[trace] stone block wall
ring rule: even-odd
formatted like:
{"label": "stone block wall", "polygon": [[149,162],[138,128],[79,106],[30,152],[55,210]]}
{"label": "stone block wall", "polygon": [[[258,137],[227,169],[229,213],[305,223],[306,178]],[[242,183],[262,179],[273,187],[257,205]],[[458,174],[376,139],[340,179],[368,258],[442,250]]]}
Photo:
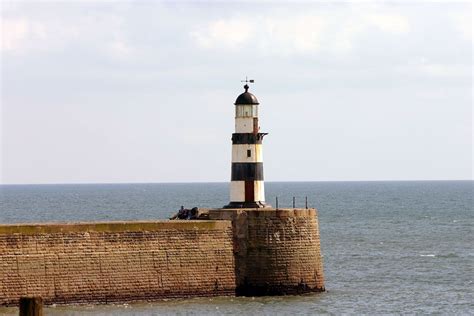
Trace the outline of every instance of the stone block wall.
{"label": "stone block wall", "polygon": [[182,297],[228,295],[277,295],[324,291],[324,280],[317,213],[316,209],[214,209],[208,211],[209,220],[94,223],[0,225],[0,305],[17,305],[21,296],[41,296],[46,304],[59,303],[107,303]]}
{"label": "stone block wall", "polygon": [[0,305],[16,305],[21,296],[41,296],[46,304],[55,303],[78,303],[87,302],[100,303],[121,302],[176,297],[198,296],[235,295],[235,271],[231,222],[227,221],[163,221],[161,222],[131,222],[60,224],[0,225]]}
{"label": "stone block wall", "polygon": [[236,265],[236,280],[237,284],[236,293],[240,295],[277,295],[324,291],[324,280],[317,213],[316,209],[218,209],[209,211],[209,219],[232,220],[234,232],[234,249]]}

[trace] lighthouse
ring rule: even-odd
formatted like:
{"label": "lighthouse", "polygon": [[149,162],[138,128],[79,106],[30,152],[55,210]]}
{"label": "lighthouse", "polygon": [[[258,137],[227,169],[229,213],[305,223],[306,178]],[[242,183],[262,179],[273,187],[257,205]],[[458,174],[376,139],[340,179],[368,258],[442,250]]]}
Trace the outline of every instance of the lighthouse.
{"label": "lighthouse", "polygon": [[261,133],[259,124],[258,113],[259,102],[253,93],[248,92],[249,88],[248,83],[254,80],[245,80],[244,92],[238,96],[235,102],[235,133],[232,134],[232,159],[231,172],[230,195],[230,203],[223,208],[257,208],[270,207],[265,202],[264,181],[262,147],[262,142],[264,137],[268,133]]}

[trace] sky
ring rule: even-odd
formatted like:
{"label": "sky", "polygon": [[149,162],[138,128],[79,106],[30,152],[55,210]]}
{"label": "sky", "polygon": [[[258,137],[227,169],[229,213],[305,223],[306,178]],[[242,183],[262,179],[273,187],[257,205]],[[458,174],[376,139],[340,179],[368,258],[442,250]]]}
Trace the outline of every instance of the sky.
{"label": "sky", "polygon": [[461,180],[473,178],[472,43],[472,2],[297,2],[255,2],[47,1],[1,1],[1,135],[1,184],[48,183],[223,182],[230,180],[231,138],[234,128],[234,100],[244,90],[242,81],[247,76],[256,81],[249,89],[259,99],[261,131],[269,133],[263,144],[265,181]]}

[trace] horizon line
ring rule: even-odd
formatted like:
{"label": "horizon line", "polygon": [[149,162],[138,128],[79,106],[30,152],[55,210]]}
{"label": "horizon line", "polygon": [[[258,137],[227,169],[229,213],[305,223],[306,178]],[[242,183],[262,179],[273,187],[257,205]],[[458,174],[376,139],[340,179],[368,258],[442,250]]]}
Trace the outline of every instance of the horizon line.
{"label": "horizon line", "polygon": [[[15,185],[111,185],[115,184],[119,185],[130,184],[207,184],[230,183],[230,181],[177,181],[173,182],[169,181],[167,182],[72,182],[66,183],[62,182],[42,183],[0,183],[0,186]],[[288,182],[297,183],[325,182],[447,182],[474,181],[474,179],[407,179],[400,180],[388,179],[382,179],[380,180],[306,180],[284,181],[279,180],[273,181],[264,181],[267,183],[290,183]]]}

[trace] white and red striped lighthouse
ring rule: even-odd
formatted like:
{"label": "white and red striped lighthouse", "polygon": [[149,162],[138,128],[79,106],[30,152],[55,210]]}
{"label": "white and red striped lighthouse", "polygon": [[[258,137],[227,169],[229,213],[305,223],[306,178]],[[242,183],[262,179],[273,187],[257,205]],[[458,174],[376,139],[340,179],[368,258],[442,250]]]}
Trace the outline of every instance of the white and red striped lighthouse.
{"label": "white and red striped lighthouse", "polygon": [[[231,170],[230,203],[223,208],[259,208],[268,207],[265,203],[263,167],[262,144],[263,137],[268,133],[260,133],[258,117],[258,107],[259,103],[256,97],[248,91],[249,87],[246,83],[244,87],[245,92],[239,95],[235,102],[235,133],[232,134],[232,165]],[[253,80],[247,81],[245,82],[253,82]]]}

